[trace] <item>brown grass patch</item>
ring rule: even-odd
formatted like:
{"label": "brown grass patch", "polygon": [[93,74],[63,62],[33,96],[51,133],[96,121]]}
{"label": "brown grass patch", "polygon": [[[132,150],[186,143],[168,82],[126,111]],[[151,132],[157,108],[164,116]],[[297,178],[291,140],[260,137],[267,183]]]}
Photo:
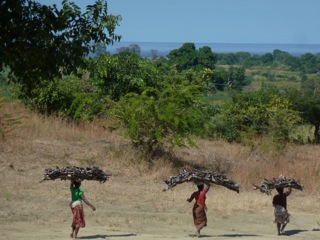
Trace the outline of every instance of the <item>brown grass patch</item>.
{"label": "brown grass patch", "polygon": [[[284,152],[277,154],[271,151],[263,151],[259,149],[252,150],[248,147],[237,144],[229,144],[222,141],[212,141],[197,139],[198,148],[173,149],[174,159],[165,156],[152,162],[146,161],[143,155],[131,146],[130,141],[122,137],[120,132],[109,132],[106,128],[107,123],[100,121],[78,124],[57,118],[39,115],[22,107],[17,103],[9,103],[1,110],[7,113],[14,113],[17,118],[21,118],[21,125],[7,137],[7,141],[1,143],[2,152],[10,152],[14,155],[34,156],[33,160],[25,156],[21,161],[28,165],[28,161],[37,160],[43,169],[50,164],[55,165],[64,165],[68,164],[79,165],[100,165],[117,174],[124,174],[128,173],[148,179],[164,179],[169,175],[177,172],[181,168],[175,168],[174,161],[180,160],[179,164],[191,164],[203,166],[210,170],[225,172],[234,180],[242,185],[242,190],[252,190],[252,183],[258,183],[265,178],[277,177],[281,174],[292,178],[299,179],[305,186],[305,191],[309,193],[317,193],[317,182],[320,172],[319,160],[320,162],[320,145],[288,145]],[[14,159],[10,159],[11,164],[17,164]]]}

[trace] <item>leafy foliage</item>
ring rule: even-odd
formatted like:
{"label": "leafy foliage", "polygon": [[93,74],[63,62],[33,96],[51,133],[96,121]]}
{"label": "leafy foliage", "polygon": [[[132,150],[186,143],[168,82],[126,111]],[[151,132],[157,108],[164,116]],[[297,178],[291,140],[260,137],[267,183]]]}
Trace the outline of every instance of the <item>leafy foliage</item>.
{"label": "leafy foliage", "polygon": [[301,89],[291,89],[287,90],[286,95],[291,101],[293,103],[292,108],[295,110],[300,112],[303,119],[305,123],[313,124],[314,128],[314,139],[316,143],[320,142],[320,132],[319,134],[320,128],[320,78],[317,74],[316,76],[311,77],[303,83]]}
{"label": "leafy foliage", "polygon": [[42,5],[32,0],[5,0],[0,2],[0,30],[1,34],[0,45],[0,66],[4,65],[9,66],[12,72],[18,77],[18,81],[23,85],[23,90],[28,96],[42,79],[52,80],[55,76],[60,76],[64,73],[70,73],[83,64],[83,57],[87,56],[90,52],[94,52],[96,46],[91,43],[100,43],[111,44],[115,41],[119,41],[121,37],[115,34],[115,28],[121,19],[120,16],[115,16],[107,14],[107,3],[102,0],[98,0],[92,5],[87,6],[86,13],[81,13],[80,8],[72,2],[65,0],[62,1],[62,8],[60,11],[55,5],[51,6]]}
{"label": "leafy foliage", "polygon": [[201,48],[197,51],[194,43],[185,43],[178,49],[172,50],[169,54],[169,58],[170,64],[175,65],[178,71],[181,71],[186,70],[192,68],[198,70],[200,70],[204,68],[214,69],[215,64],[217,59],[216,55],[212,52],[210,47],[205,46]]}
{"label": "leafy foliage", "polygon": [[192,135],[203,136],[206,134],[207,125],[211,115],[210,111],[211,107],[203,102],[200,98],[198,89],[194,86],[190,86],[178,84],[165,84],[160,88],[148,88],[140,95],[134,93],[128,94],[118,102],[115,115],[121,125],[127,128],[127,134],[136,146],[143,146],[151,150],[155,147],[164,147],[167,142],[172,146],[178,146],[195,145],[191,138]]}
{"label": "leafy foliage", "polygon": [[231,67],[227,69],[215,69],[213,72],[212,78],[211,80],[217,89],[222,91],[226,89],[233,90],[242,90],[244,86],[248,85],[250,83],[246,77],[245,74],[245,69],[241,67],[242,68],[236,67]]}
{"label": "leafy foliage", "polygon": [[301,70],[305,73],[317,73],[320,69],[320,63],[317,63],[317,61],[316,56],[310,53],[305,53],[307,54],[303,54],[300,59],[301,66]]}
{"label": "leafy foliage", "polygon": [[287,52],[276,49],[271,53],[266,53],[262,55],[256,54],[252,55],[246,52],[230,53],[223,53],[217,54],[218,64],[223,65],[231,65],[229,66],[237,65],[241,65],[244,67],[248,67],[264,65],[269,66],[278,66],[280,65],[288,67],[292,71],[300,71],[307,74],[319,72],[320,68],[320,64],[319,57],[310,53],[305,53],[299,57],[291,55]]}
{"label": "leafy foliage", "polygon": [[22,99],[26,99],[24,103],[28,105],[43,114],[61,113],[65,110],[69,108],[74,98],[74,94],[82,90],[81,84],[78,78],[72,75],[57,79],[52,81],[46,80],[41,80],[32,90],[30,94],[22,97]]}
{"label": "leafy foliage", "polygon": [[125,52],[120,54],[112,56],[110,55],[102,55],[98,58],[92,61],[90,68],[91,75],[96,86],[102,91],[103,95],[109,95],[111,100],[118,101],[123,96],[128,93],[133,92],[140,94],[146,89],[144,88],[155,86],[156,83],[159,77],[159,73],[155,66],[149,61],[143,59],[135,53]]}
{"label": "leafy foliage", "polygon": [[71,105],[67,110],[65,114],[73,119],[77,120],[88,121],[92,121],[95,117],[100,116],[105,116],[105,118],[108,114],[109,106],[110,102],[108,96],[104,97],[99,94],[100,93],[92,92],[84,92],[80,93],[76,93],[73,100]]}
{"label": "leafy foliage", "polygon": [[268,89],[263,87],[257,91],[237,93],[234,94],[230,103],[226,105],[221,115],[218,116],[214,119],[215,123],[215,131],[218,136],[224,138],[230,142],[234,141],[243,142],[248,138],[253,138],[261,136],[267,136],[272,138],[276,142],[284,142],[288,140],[289,134],[289,130],[294,124],[298,123],[300,119],[297,112],[289,109],[290,102],[281,96],[276,89]]}

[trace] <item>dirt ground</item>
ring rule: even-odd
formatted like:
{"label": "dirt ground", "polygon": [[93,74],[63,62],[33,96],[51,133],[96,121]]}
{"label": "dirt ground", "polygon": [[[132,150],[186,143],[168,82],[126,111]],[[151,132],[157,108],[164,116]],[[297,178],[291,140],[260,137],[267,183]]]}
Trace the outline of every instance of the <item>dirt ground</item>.
{"label": "dirt ground", "polygon": [[[110,182],[102,184],[91,182],[84,182],[83,187],[86,196],[98,209],[94,212],[85,204],[86,227],[80,230],[79,239],[114,239],[118,240],[177,239],[190,239],[195,238],[195,230],[193,225],[191,212],[192,204],[185,201],[194,189],[192,183],[178,186],[172,191],[162,192],[162,182],[141,181],[125,176],[115,176]],[[202,230],[202,239],[239,239],[243,240],[252,239],[320,239],[318,208],[313,212],[305,209],[317,201],[314,197],[308,197],[299,192],[294,191],[288,200],[289,209],[292,216],[291,221],[288,225],[284,236],[277,236],[272,214],[271,197],[256,192],[236,193],[214,185],[208,193],[208,227]],[[61,181],[38,183],[32,176],[40,175],[40,168],[21,173],[17,178],[14,170],[4,172],[2,167],[1,172],[0,239],[25,239],[29,240],[42,239],[70,239],[71,212],[68,206],[70,195],[67,182]]]}
{"label": "dirt ground", "polygon": [[[163,211],[156,210],[152,205],[151,200],[147,198],[148,203],[134,206],[119,206],[118,204],[102,203],[96,203],[97,211],[93,213],[86,207],[86,216],[87,226],[79,231],[79,239],[112,239],[123,240],[138,239],[142,240],[153,239],[190,239],[195,238],[194,229],[192,223],[191,215],[187,211],[192,207],[180,202],[175,202],[169,207]],[[237,211],[229,216],[217,211],[216,213],[213,205],[213,209],[209,210],[208,215],[209,225],[202,232],[202,238],[207,239],[258,239],[262,240],[271,239],[319,239],[320,235],[316,221],[318,217],[316,214],[308,214],[301,212],[292,212],[293,217],[291,222],[288,226],[285,235],[281,236],[275,236],[275,226],[271,221],[271,215],[262,214]],[[41,204],[41,210],[39,205],[33,204],[34,208],[27,209],[22,208],[23,212],[18,211],[19,206],[9,211],[6,210],[9,204],[15,205],[13,200],[11,203],[5,203],[6,208],[1,210],[0,233],[1,231],[0,239],[69,239],[71,216],[66,205],[56,204],[53,200],[51,204]]]}
{"label": "dirt ground", "polygon": [[[282,236],[275,236],[274,229],[270,222],[258,215],[245,216],[247,215],[236,216],[220,221],[214,221],[204,230],[201,238],[208,239],[258,239],[262,240],[273,239],[319,239],[319,234],[318,230],[310,229],[310,223],[312,223],[314,216],[301,214],[296,214],[297,219],[289,225],[286,234]],[[106,227],[91,221],[96,217],[88,217],[88,227],[80,230],[79,235],[79,239],[112,239],[123,240],[138,239],[142,240],[155,239],[190,239],[195,238],[191,225],[182,226],[181,224],[169,224],[167,221],[153,220],[161,217],[154,215],[149,216],[146,213],[145,217],[149,219],[150,223],[144,226],[130,226],[116,227],[117,229],[110,228],[106,222]],[[69,230],[67,227],[68,223],[62,224],[45,224],[32,221],[28,222],[1,223],[1,239],[69,239]],[[185,218],[185,215],[168,214],[173,218],[181,216]],[[132,216],[136,213],[132,213]]]}
{"label": "dirt ground", "polygon": [[[144,174],[143,170],[129,164],[124,172],[124,163],[108,162],[108,154],[106,159],[102,159],[102,152],[108,151],[108,142],[104,141],[89,143],[32,140],[21,142],[17,152],[17,145],[8,144],[0,149],[0,240],[70,239],[71,212],[68,206],[70,199],[69,182],[63,181],[47,181],[39,184],[45,168],[54,166],[95,164],[112,172],[113,176],[108,182],[102,184],[95,182],[85,181],[82,186],[88,200],[98,209],[94,212],[86,205],[85,212],[87,226],[79,231],[79,239],[147,240],[152,239],[191,239],[196,237],[192,219],[192,204],[185,201],[196,188],[191,183],[177,186],[173,190],[162,192],[164,179],[155,173]],[[239,239],[243,240],[256,239],[262,240],[271,239],[320,239],[319,196],[310,196],[304,192],[294,191],[288,199],[288,207],[292,217],[283,236],[276,236],[276,227],[273,221],[271,201],[272,197],[258,192],[246,190],[239,194],[219,186],[213,186],[208,193],[207,203],[208,207],[208,226],[202,232],[202,239]]]}

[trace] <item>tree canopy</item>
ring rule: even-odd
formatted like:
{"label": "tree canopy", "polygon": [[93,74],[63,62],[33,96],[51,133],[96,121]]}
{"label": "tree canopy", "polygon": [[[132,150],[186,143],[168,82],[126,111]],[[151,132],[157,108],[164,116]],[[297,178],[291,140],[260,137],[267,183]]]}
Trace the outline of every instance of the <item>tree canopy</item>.
{"label": "tree canopy", "polygon": [[95,52],[95,45],[99,43],[107,44],[113,44],[114,41],[119,41],[121,37],[115,33],[115,29],[122,17],[108,14],[107,2],[103,0],[98,0],[92,5],[88,5],[85,12],[83,14],[80,8],[72,2],[65,0],[62,1],[62,8],[58,9],[56,5],[51,6],[43,5],[31,0],[2,0],[0,4],[0,65],[9,67],[23,87],[26,93],[30,93],[32,89],[36,86],[41,79],[51,79],[64,73],[69,73],[73,71],[83,63],[83,58],[91,52]]}
{"label": "tree canopy", "polygon": [[305,123],[313,124],[314,128],[314,138],[315,142],[319,143],[320,141],[320,83],[320,78],[317,74],[316,76],[311,77],[303,83],[301,89],[289,89],[286,93],[288,97],[292,102],[293,104],[292,108],[300,112],[303,119]]}
{"label": "tree canopy", "polygon": [[217,60],[217,55],[212,52],[210,47],[206,46],[203,47],[198,50],[196,48],[194,43],[184,43],[179,49],[175,49],[170,52],[169,55],[169,60],[172,64],[176,65],[176,68],[180,71],[186,70],[192,68],[199,70],[203,69],[204,68],[214,69],[215,64]]}

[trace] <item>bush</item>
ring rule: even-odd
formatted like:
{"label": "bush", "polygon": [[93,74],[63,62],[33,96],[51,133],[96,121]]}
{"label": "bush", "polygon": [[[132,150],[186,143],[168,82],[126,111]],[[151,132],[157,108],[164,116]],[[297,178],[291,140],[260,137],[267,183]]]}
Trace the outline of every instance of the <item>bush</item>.
{"label": "bush", "polygon": [[120,125],[126,127],[126,134],[132,141],[135,146],[142,146],[146,148],[150,151],[164,147],[167,143],[170,146],[196,146],[192,139],[192,135],[201,136],[205,136],[208,131],[208,125],[212,112],[212,108],[201,100],[198,89],[194,86],[176,85],[171,85],[167,84],[160,89],[148,88],[140,95],[134,93],[128,94],[117,103],[114,111],[114,115]]}

